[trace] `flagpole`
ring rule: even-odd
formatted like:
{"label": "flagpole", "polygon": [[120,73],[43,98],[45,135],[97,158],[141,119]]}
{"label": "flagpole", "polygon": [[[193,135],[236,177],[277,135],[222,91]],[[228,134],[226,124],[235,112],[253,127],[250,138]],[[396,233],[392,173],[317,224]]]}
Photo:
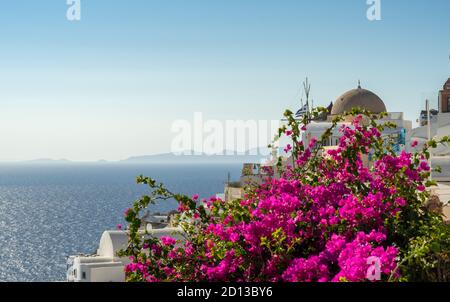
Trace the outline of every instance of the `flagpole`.
{"label": "flagpole", "polygon": [[311,86],[309,82],[308,81],[308,77],[306,77],[306,79],[304,83],[303,82],[304,90],[306,95],[307,113],[307,121],[309,124],[310,120],[310,113],[311,115],[309,104],[309,97]]}

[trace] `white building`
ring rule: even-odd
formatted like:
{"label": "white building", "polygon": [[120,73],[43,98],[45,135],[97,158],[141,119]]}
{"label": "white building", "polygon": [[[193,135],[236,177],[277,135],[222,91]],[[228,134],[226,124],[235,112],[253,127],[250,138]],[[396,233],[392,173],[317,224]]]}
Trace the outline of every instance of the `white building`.
{"label": "white building", "polygon": [[[429,132],[431,138],[441,138],[445,136],[450,136],[450,79],[448,79],[443,88],[439,94],[439,111],[436,115],[430,114],[430,125],[422,122],[420,127],[413,129],[408,133],[407,140],[407,151],[412,152],[422,149],[424,145],[429,139]],[[442,173],[433,173],[433,178],[438,181],[450,182],[450,149],[448,146],[440,145],[435,149],[431,149],[432,158],[431,160],[432,166],[440,166],[442,169]],[[411,148],[411,143],[415,141],[419,142],[416,148]]]}
{"label": "white building", "polygon": [[[332,121],[335,116],[342,115],[356,107],[367,110],[375,114],[387,112],[386,104],[376,94],[368,90],[364,89],[359,85],[358,88],[349,91],[340,96],[332,106],[328,115],[320,120],[316,120],[307,126],[307,130],[303,134],[303,140],[307,145],[313,137],[319,140],[326,130],[332,127]],[[412,122],[404,119],[403,113],[397,112],[389,112],[386,117],[377,121],[380,123],[390,122],[398,126],[394,129],[390,128],[386,128],[382,135],[397,138],[397,144],[393,147],[399,151],[405,148],[407,133],[411,131],[412,127]],[[339,130],[340,126],[345,124],[347,125],[351,123],[354,117],[349,116],[335,128],[331,137],[326,141],[320,142],[326,147],[338,146],[340,137],[343,135]]]}

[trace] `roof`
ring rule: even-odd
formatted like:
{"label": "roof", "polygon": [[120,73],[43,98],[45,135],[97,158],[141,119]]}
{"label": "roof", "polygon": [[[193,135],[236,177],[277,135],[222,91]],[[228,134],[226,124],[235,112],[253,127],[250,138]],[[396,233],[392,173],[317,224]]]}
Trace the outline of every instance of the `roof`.
{"label": "roof", "polygon": [[350,112],[353,108],[358,107],[369,111],[372,113],[378,113],[387,112],[386,106],[382,100],[374,93],[368,90],[359,87],[356,89],[350,90],[339,97],[336,101],[332,109],[331,114],[334,115],[339,115],[345,112]]}

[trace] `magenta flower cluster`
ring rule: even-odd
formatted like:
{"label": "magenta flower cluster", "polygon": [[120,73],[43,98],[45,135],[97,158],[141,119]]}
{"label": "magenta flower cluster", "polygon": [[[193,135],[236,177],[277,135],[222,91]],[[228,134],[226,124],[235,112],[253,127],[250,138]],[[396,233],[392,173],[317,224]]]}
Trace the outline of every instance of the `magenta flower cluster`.
{"label": "magenta flower cluster", "polygon": [[[424,158],[416,164],[412,155],[404,152],[399,155],[387,152],[375,160],[372,165],[367,165],[367,154],[380,147],[381,135],[379,128],[365,126],[360,115],[352,124],[341,128],[342,136],[336,149],[325,151],[313,140],[306,146],[298,142],[291,166],[286,167],[281,176],[267,179],[265,183],[248,192],[245,198],[227,203],[217,198],[205,200],[198,205],[198,196],[180,202],[179,210],[193,219],[185,242],[177,245],[175,238],[163,237],[159,241],[144,245],[144,251],[127,266],[126,270],[130,280],[155,281],[256,281],[317,282],[368,281],[367,274],[371,264],[368,259],[375,257],[379,260],[381,280],[397,280],[400,276],[397,269],[400,252],[397,244],[396,233],[404,220],[402,215],[424,188],[424,175],[431,170]],[[283,133],[291,137],[294,131],[288,130]],[[293,150],[293,146],[287,145],[285,152]]]}

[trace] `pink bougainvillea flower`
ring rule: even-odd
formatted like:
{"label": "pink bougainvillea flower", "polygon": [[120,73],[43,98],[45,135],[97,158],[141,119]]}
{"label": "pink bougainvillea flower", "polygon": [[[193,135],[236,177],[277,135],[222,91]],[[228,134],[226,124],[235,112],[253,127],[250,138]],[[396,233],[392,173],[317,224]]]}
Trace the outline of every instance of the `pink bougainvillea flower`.
{"label": "pink bougainvillea flower", "polygon": [[292,149],[292,147],[289,143],[285,148],[285,150],[284,148],[285,153],[289,153]]}
{"label": "pink bougainvillea flower", "polygon": [[[422,206],[428,197],[425,191],[430,168],[423,151],[413,154],[403,151],[397,154],[386,151],[381,129],[375,122],[365,123],[372,117],[358,115],[351,124],[345,123],[336,127],[336,131],[340,131],[339,145],[326,153],[316,137],[311,137],[309,144],[300,143],[301,138],[292,137],[293,145],[289,144],[284,150],[293,158],[274,173],[265,175],[235,200],[226,201],[212,197],[199,204],[193,202],[198,200],[198,194],[192,197],[166,194],[179,202],[178,210],[191,220],[183,241],[167,236],[144,240],[139,232],[139,215],[128,215],[127,219],[137,235],[130,242],[133,254],[132,263],[124,267],[128,281],[222,282],[360,282],[371,281],[372,259],[379,261],[379,281],[398,280],[402,277],[402,261],[411,238],[418,238],[422,235],[416,226],[416,221],[433,221]],[[292,131],[284,131],[287,136],[296,136]],[[371,157],[371,164],[367,164],[367,157]]]}
{"label": "pink bougainvillea flower", "polygon": [[160,239],[163,245],[168,246],[172,246],[176,244],[176,239],[168,236],[163,236],[165,237],[161,237]]}

